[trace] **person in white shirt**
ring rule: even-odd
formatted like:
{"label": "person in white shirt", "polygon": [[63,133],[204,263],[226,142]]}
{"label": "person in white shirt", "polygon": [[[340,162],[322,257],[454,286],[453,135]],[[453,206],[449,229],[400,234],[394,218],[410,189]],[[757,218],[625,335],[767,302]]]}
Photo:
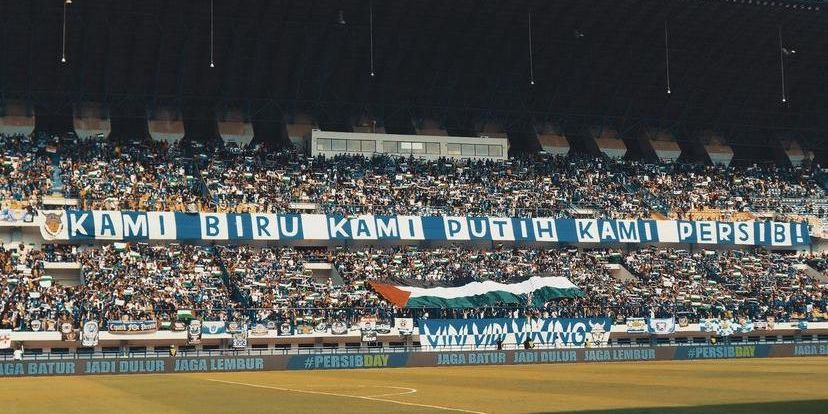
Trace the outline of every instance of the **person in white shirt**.
{"label": "person in white shirt", "polygon": [[22,345],[21,345],[13,351],[13,359],[19,361],[23,360],[24,349]]}

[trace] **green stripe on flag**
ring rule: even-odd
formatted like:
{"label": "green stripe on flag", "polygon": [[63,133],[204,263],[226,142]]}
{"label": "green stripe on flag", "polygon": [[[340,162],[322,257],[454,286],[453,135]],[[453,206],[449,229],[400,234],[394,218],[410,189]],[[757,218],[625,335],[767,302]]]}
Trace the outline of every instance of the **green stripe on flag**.
{"label": "green stripe on flag", "polygon": [[[485,294],[453,298],[446,298],[435,296],[425,296],[411,297],[404,307],[411,308],[417,308],[421,307],[432,308],[473,308],[483,306],[489,306],[497,304],[524,304],[528,301],[526,295],[517,295],[509,292],[499,291],[493,291]],[[533,292],[532,297],[532,305],[537,306],[554,299],[582,297],[584,292],[577,288],[561,288],[543,287]]]}

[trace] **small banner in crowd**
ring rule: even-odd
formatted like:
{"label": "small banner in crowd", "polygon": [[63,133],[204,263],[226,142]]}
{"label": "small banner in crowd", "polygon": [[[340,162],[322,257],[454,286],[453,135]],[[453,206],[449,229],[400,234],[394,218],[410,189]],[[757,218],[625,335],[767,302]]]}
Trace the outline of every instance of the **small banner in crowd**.
{"label": "small banner in crowd", "polygon": [[73,327],[72,323],[68,322],[64,322],[60,324],[61,339],[65,342],[77,342],[77,332]]}
{"label": "small banner in crowd", "polygon": [[404,335],[408,335],[413,333],[414,326],[413,325],[413,318],[394,318],[394,325],[398,330],[400,334]]}
{"label": "small banner in crowd", "polygon": [[279,325],[278,334],[280,336],[291,336],[294,334],[293,325],[289,322],[286,321]]}
{"label": "small banner in crowd", "polygon": [[157,331],[157,324],[155,320],[135,321],[129,321],[110,320],[107,323],[109,333],[116,334],[136,334],[151,333]]}
{"label": "small banner in crowd", "polygon": [[656,335],[666,335],[671,334],[675,332],[675,317],[669,318],[650,318],[648,321],[648,333]]}
{"label": "small banner in crowd", "polygon": [[199,319],[194,319],[190,321],[187,332],[187,343],[190,345],[200,344],[202,336],[202,323]]}
{"label": "small banner in crowd", "polygon": [[226,325],[224,321],[204,321],[202,323],[201,330],[202,334],[208,334],[212,335],[223,334],[227,332]]}
{"label": "small banner in crowd", "polygon": [[359,319],[358,326],[363,330],[374,330],[376,327],[378,319],[374,316],[363,316]]}
{"label": "small banner in crowd", "polygon": [[250,335],[255,336],[265,336],[269,334],[269,330],[267,326],[266,325],[261,323],[256,323],[250,330]]}
{"label": "small banner in crowd", "polygon": [[634,317],[626,318],[626,332],[629,334],[645,334],[648,330],[647,324],[645,318]]}
{"label": "small banner in crowd", "polygon": [[391,332],[391,323],[390,325],[389,321],[386,321],[382,320],[384,321],[378,321],[376,325],[374,330],[379,334],[390,334]]}
{"label": "small banner in crowd", "polygon": [[726,319],[712,318],[710,319],[701,319],[699,324],[700,328],[700,332],[712,332],[719,336],[725,337],[735,334],[748,333],[754,330],[754,325],[752,321],[742,318],[738,320],[732,319]]}
{"label": "small banner in crowd", "polygon": [[370,343],[377,342],[377,332],[374,330],[363,330],[361,340],[365,343]]}
{"label": "small banner in crowd", "polygon": [[11,336],[12,330],[8,329],[0,329],[0,349],[9,349],[11,346]]}
{"label": "small banner in crowd", "polygon": [[242,323],[235,321],[229,321],[226,325],[226,332],[232,334],[238,333],[242,331],[242,330],[247,328]]}
{"label": "small banner in crowd", "polygon": [[232,333],[232,347],[236,349],[243,349],[247,348],[248,342],[248,335],[247,328],[245,325],[241,331]]}
{"label": "small banner in crowd", "polygon": [[344,335],[348,333],[348,326],[345,322],[341,320],[336,320],[338,321],[334,321],[331,325],[331,333],[335,335]]}
{"label": "small banner in crowd", "polygon": [[85,347],[94,347],[98,345],[99,337],[99,326],[97,321],[85,321],[82,327],[81,341],[81,345]]}
{"label": "small banner in crowd", "polygon": [[771,316],[769,316],[763,321],[755,321],[754,324],[754,329],[757,330],[771,330],[775,329],[775,317]]}

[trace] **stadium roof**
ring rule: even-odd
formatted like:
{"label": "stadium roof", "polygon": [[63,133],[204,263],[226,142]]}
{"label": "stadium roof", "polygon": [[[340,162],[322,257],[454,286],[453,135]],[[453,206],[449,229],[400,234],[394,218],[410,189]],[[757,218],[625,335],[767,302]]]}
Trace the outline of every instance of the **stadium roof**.
{"label": "stadium roof", "polygon": [[[673,129],[755,130],[768,137],[784,131],[810,140],[821,139],[828,128],[828,76],[828,22],[824,2],[734,0],[558,0],[554,1],[468,0],[369,1],[365,0],[215,0],[214,68],[210,68],[210,0],[132,1],[75,0],[66,10],[66,64],[60,63],[63,4],[62,0],[0,0],[0,98],[23,98],[52,113],[68,113],[75,102],[104,101],[115,117],[141,112],[145,106],[178,105],[193,119],[209,118],[214,108],[241,107],[255,120],[274,120],[296,112],[312,112],[325,129],[348,129],[354,117],[367,113],[393,124],[395,119],[423,115],[443,121],[449,130],[466,131],[479,119],[497,119],[509,128],[539,121],[610,124],[625,130],[648,124]],[[784,56],[788,103],[781,103],[779,28],[788,55]],[[669,27],[671,95],[666,94],[665,20]],[[534,85],[530,85],[528,18],[532,18]],[[373,55],[375,76],[371,78],[370,9],[373,13]]]}

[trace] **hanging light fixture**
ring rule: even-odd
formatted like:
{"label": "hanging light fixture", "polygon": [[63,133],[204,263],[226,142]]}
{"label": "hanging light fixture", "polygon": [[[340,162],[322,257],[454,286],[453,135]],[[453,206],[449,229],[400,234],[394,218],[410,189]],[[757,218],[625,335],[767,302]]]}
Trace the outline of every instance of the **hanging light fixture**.
{"label": "hanging light fixture", "polygon": [[786,49],[783,47],[781,25],[778,29],[779,50],[780,64],[781,85],[782,99],[782,104],[787,102],[785,79],[784,62],[784,57]]}
{"label": "hanging light fixture", "polygon": [[665,47],[665,52],[666,74],[666,83],[667,85],[666,92],[669,96],[672,92],[671,89],[670,73],[669,62],[669,46],[668,27],[668,23],[666,19],[664,25]]}
{"label": "hanging light fixture", "polygon": [[215,68],[214,61],[214,0],[211,0],[210,3],[211,7],[210,8],[210,68]]}
{"label": "hanging light fixture", "polygon": [[527,11],[528,17],[528,52],[530,81],[530,85],[534,85],[535,83],[533,63],[533,53],[532,30],[532,20],[531,9]]}
{"label": "hanging light fixture", "polygon": [[373,77],[375,76],[374,63],[374,53],[373,30],[373,6],[371,1],[369,4],[369,27],[370,49],[370,76]]}
{"label": "hanging light fixture", "polygon": [[61,63],[66,63],[66,23],[67,9],[68,5],[72,4],[72,0],[65,0],[63,4],[63,10],[62,33],[62,40]]}

